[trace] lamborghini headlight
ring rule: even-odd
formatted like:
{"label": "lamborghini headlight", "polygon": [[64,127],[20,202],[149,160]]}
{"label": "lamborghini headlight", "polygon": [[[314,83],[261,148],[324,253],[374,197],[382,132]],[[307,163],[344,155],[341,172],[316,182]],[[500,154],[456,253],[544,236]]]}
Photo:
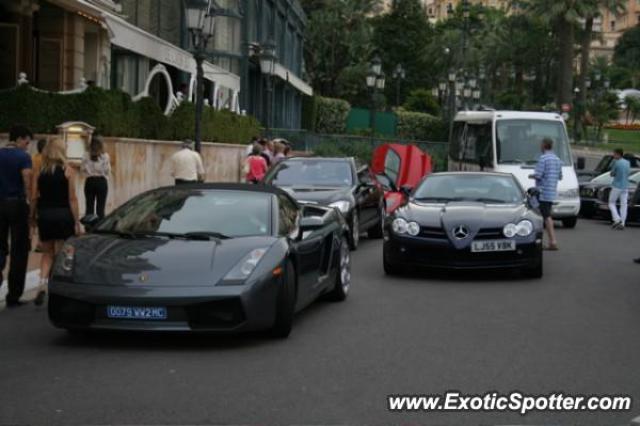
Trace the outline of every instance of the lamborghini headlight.
{"label": "lamborghini headlight", "polygon": [[337,208],[344,215],[346,215],[349,211],[351,207],[351,203],[348,201],[339,201],[329,204],[329,207]]}
{"label": "lamborghini headlight", "polygon": [[68,278],[72,278],[74,273],[75,265],[75,247],[67,242],[63,247],[58,255],[54,268],[53,275]]}
{"label": "lamborghini headlight", "polygon": [[253,272],[267,251],[267,248],[259,248],[251,251],[245,256],[229,271],[225,277],[225,280],[232,281],[246,280]]}

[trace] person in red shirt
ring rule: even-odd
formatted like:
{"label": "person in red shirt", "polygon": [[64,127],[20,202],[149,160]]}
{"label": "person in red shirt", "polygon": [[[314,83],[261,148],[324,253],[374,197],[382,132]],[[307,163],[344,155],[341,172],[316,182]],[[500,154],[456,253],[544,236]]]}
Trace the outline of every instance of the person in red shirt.
{"label": "person in red shirt", "polygon": [[260,147],[258,145],[254,145],[251,153],[246,160],[245,166],[246,176],[246,182],[255,184],[261,181],[264,177],[268,169],[267,161],[261,155]]}

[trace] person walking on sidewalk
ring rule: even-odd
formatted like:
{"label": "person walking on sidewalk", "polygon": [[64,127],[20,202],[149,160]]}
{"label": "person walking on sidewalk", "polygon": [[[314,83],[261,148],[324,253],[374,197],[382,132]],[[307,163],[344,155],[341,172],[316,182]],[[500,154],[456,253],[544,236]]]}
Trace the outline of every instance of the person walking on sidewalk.
{"label": "person walking on sidewalk", "polygon": [[258,144],[254,145],[251,155],[246,159],[246,160],[244,169],[246,173],[245,177],[247,183],[258,184],[264,177],[268,169],[268,165],[266,160],[261,154],[261,146]]}
{"label": "person walking on sidewalk", "polygon": [[38,174],[31,204],[31,216],[32,222],[37,224],[43,254],[41,259],[40,272],[40,283],[35,301],[38,306],[44,303],[50,271],[56,255],[62,248],[64,240],[74,235],[79,235],[82,230],[80,225],[78,203],[76,195],[75,174],[73,168],[67,165],[65,141],[56,138],[48,143],[43,153],[42,166]]}
{"label": "person walking on sidewalk", "polygon": [[[624,153],[623,150],[618,148],[613,151],[614,162],[611,169],[611,176],[614,177],[609,197],[609,207],[613,221],[612,228],[622,230],[625,228],[628,208],[628,186],[630,170],[630,164],[628,160],[623,157]],[[620,209],[618,212],[617,202],[620,201]]]}
{"label": "person walking on sidewalk", "polygon": [[176,185],[186,184],[200,182],[204,181],[205,177],[205,173],[201,156],[198,152],[194,151],[194,142],[190,140],[185,140],[182,144],[182,148],[170,158],[170,165],[171,175],[175,180]]}
{"label": "person walking on sidewalk", "polygon": [[26,151],[33,135],[30,130],[23,126],[14,126],[10,131],[9,137],[10,141],[6,147],[0,149],[0,286],[2,285],[3,279],[2,273],[6,264],[7,256],[10,256],[10,264],[8,278],[8,292],[6,296],[7,307],[16,307],[22,305],[20,299],[24,290],[30,245],[29,212],[28,200],[31,189],[32,177],[32,159]]}
{"label": "person walking on sidewalk", "polygon": [[553,151],[553,141],[549,138],[545,138],[541,144],[542,154],[539,158],[534,174],[531,177],[535,179],[536,185],[540,192],[539,198],[540,210],[549,239],[549,243],[545,248],[549,250],[558,250],[558,246],[554,226],[553,218],[551,217],[553,204],[557,196],[557,191],[558,183],[562,178],[562,162]]}
{"label": "person walking on sidewalk", "polygon": [[108,190],[108,178],[111,173],[111,166],[109,154],[104,151],[104,146],[102,140],[98,137],[94,136],[91,141],[88,155],[83,159],[82,166],[82,171],[86,177],[84,188],[85,200],[85,215],[96,215],[102,219],[105,215],[105,209]]}
{"label": "person walking on sidewalk", "polygon": [[[35,181],[37,174],[41,167],[42,161],[42,154],[45,147],[47,143],[47,139],[42,138],[37,141],[37,152],[32,155],[32,177],[31,188],[35,188]],[[39,240],[34,251],[41,254],[41,249]],[[31,199],[31,194],[29,194],[29,199]],[[33,245],[33,239],[32,242]]]}

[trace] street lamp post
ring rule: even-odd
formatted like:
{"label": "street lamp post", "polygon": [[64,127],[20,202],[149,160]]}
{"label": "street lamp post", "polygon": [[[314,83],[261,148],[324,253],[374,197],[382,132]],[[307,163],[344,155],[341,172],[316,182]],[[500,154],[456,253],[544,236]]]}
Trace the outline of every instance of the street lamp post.
{"label": "street lamp post", "polygon": [[449,133],[450,135],[453,128],[453,123],[455,118],[456,108],[456,93],[457,87],[456,83],[457,77],[455,70],[450,70],[448,74],[449,94],[448,104],[449,103],[448,109],[449,119]]}
{"label": "street lamp post", "polygon": [[270,138],[271,129],[273,124],[272,120],[273,108],[273,77],[275,74],[275,66],[277,61],[276,46],[273,40],[269,39],[261,46],[259,58],[261,73],[266,76],[267,96],[267,104],[265,122],[266,132],[266,136]]}
{"label": "street lamp post", "polygon": [[466,65],[466,58],[467,40],[469,28],[469,24],[470,10],[469,0],[462,0],[463,22],[462,45],[462,69],[464,73]]}
{"label": "street lamp post", "polygon": [[438,87],[438,98],[441,109],[442,116],[443,122],[446,121],[448,105],[447,90],[448,85],[446,81],[440,80]]}
{"label": "street lamp post", "polygon": [[200,153],[202,140],[201,131],[201,125],[204,102],[204,79],[203,62],[206,57],[206,48],[215,31],[215,17],[217,6],[215,2],[211,0],[188,0],[186,10],[187,27],[191,36],[192,51],[196,64],[196,100],[195,123],[195,150]]}
{"label": "street lamp post", "polygon": [[400,107],[401,87],[402,81],[406,79],[406,72],[402,65],[403,64],[398,64],[394,70],[392,75],[396,82],[396,107]]}
{"label": "street lamp post", "polygon": [[385,76],[382,70],[382,63],[380,57],[376,55],[370,65],[370,70],[366,78],[366,84],[371,94],[371,107],[370,120],[371,138],[373,139],[375,133],[376,123],[376,96],[378,92],[384,90],[385,86]]}
{"label": "street lamp post", "polygon": [[577,86],[574,90],[575,97],[574,106],[574,127],[573,132],[574,138],[574,142],[578,142],[580,136],[579,129],[579,122],[580,110],[581,106],[579,104],[579,100],[580,90]]}

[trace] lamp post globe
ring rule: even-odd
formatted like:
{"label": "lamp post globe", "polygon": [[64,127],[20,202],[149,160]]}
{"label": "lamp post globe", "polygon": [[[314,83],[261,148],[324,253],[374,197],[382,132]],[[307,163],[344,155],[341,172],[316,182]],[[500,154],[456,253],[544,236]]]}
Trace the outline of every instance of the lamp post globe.
{"label": "lamp post globe", "polygon": [[377,75],[380,75],[382,71],[382,62],[379,56],[377,55],[376,55],[371,62],[371,71]]}

